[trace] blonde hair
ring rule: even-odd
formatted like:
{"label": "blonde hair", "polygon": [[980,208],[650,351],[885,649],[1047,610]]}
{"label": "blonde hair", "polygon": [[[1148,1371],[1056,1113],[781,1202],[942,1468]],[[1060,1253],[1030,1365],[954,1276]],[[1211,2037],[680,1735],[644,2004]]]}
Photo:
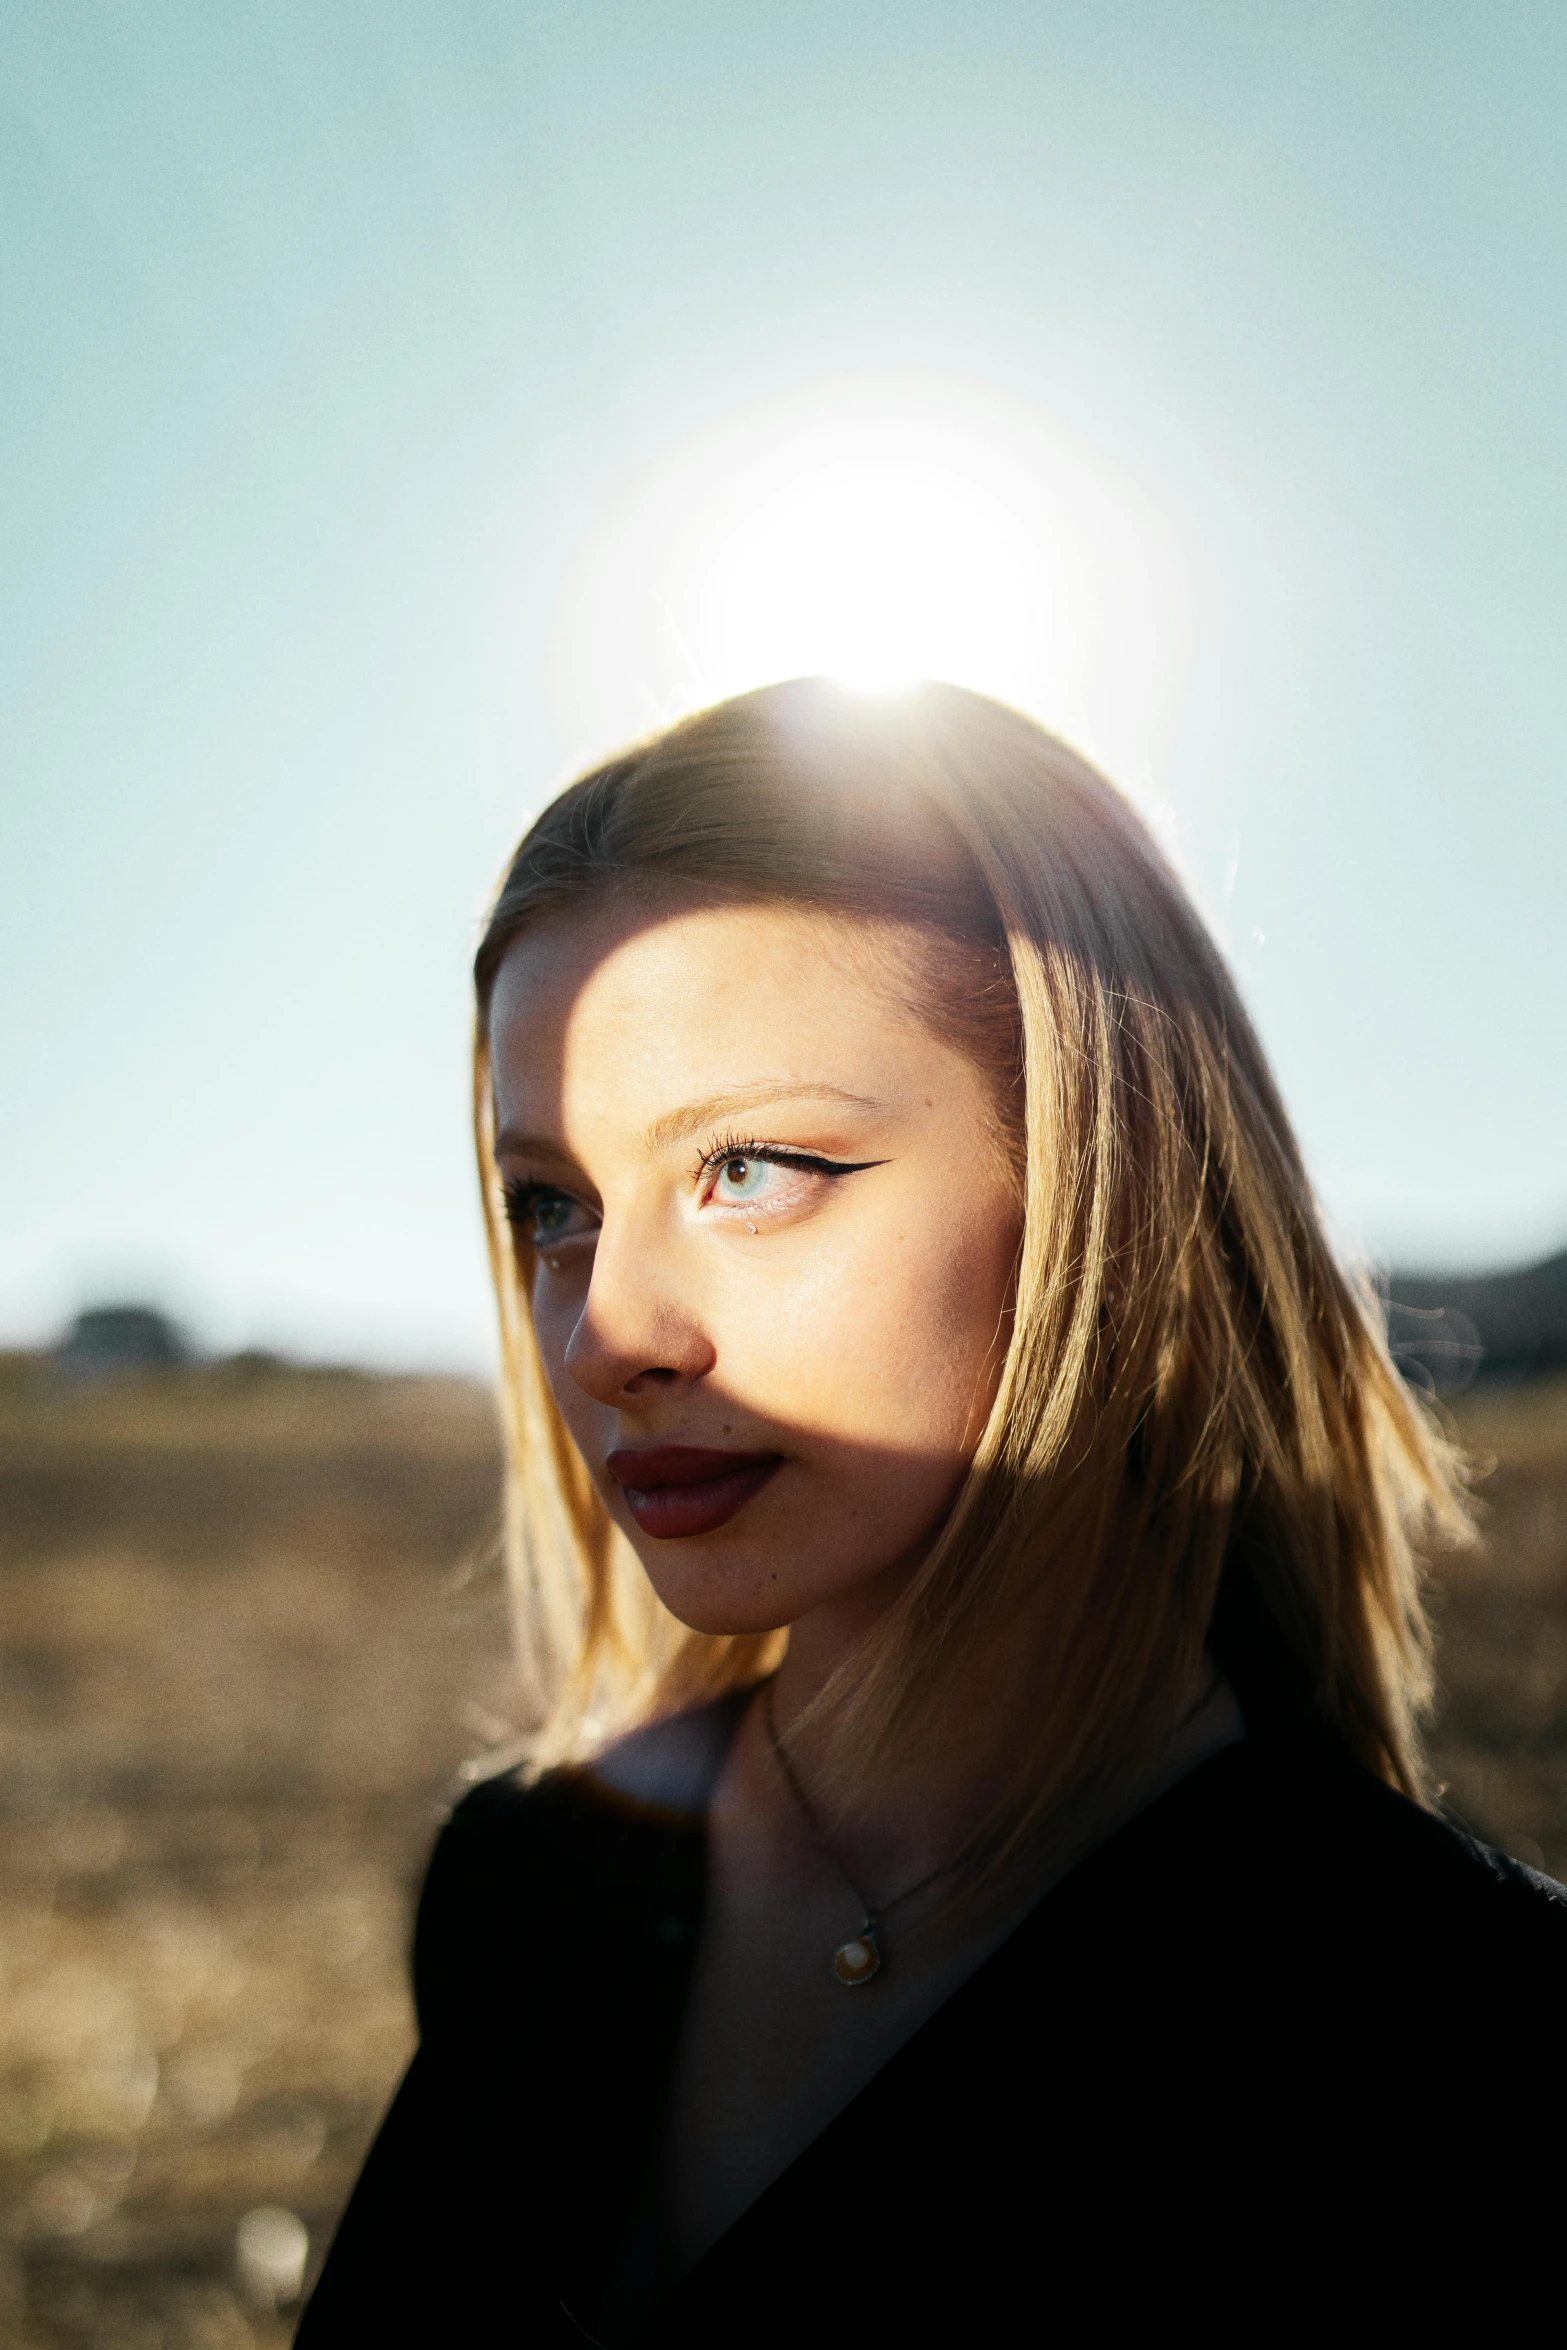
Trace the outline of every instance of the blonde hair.
{"label": "blonde hair", "polygon": [[494,1166],[486,1016],[496,970],[521,930],[617,890],[794,904],[919,927],[933,940],[921,1016],[984,1065],[1020,1172],[1024,1209],[1014,1317],[995,1403],[966,1478],[925,1563],[820,1703],[832,1753],[848,1769],[939,1723],[959,1665],[1025,1607],[1038,1634],[1036,1678],[1011,1839],[1053,1807],[1108,1787],[1169,1723],[1210,1642],[1237,1681],[1250,1720],[1299,1718],[1406,1793],[1426,1793],[1417,1722],[1430,1682],[1420,1556],[1468,1533],[1460,1463],[1391,1363],[1374,1299],[1335,1263],[1271,1072],[1223,960],[1167,861],[1131,805],[1083,759],[1017,712],[950,685],[875,701],[813,679],[763,689],[691,717],[571,785],[530,829],[501,884],[477,958],[476,1127],[504,1351],[509,1554],[540,1762],[579,1753],[639,1721],[756,1680],[779,1660],[788,1635],[723,1638],[689,1632],[663,1610],[564,1430],[531,1332],[529,1248],[507,1223]]}

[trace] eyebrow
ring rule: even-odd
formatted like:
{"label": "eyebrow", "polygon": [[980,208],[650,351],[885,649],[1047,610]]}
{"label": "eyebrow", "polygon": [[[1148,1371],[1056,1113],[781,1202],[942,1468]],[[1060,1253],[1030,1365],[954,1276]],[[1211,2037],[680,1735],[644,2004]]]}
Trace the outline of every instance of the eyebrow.
{"label": "eyebrow", "polygon": [[648,1130],[646,1139],[649,1150],[658,1151],[688,1139],[717,1120],[757,1108],[787,1102],[809,1100],[828,1102],[875,1112],[885,1105],[830,1084],[812,1081],[792,1084],[765,1082],[715,1095],[664,1114]]}
{"label": "eyebrow", "polygon": [[[876,1112],[886,1105],[831,1084],[818,1082],[784,1083],[764,1081],[751,1086],[728,1090],[670,1111],[655,1121],[644,1138],[649,1151],[659,1152],[690,1138],[715,1121],[774,1104],[811,1100]],[[565,1159],[560,1143],[507,1127],[496,1134],[495,1153]]]}

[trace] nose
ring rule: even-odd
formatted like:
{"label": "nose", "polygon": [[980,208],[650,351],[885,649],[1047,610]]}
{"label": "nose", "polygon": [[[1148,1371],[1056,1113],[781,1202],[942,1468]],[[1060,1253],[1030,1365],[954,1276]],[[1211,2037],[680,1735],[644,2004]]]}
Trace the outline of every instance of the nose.
{"label": "nose", "polygon": [[713,1369],[717,1353],[693,1301],[681,1296],[676,1268],[662,1259],[646,1234],[639,1239],[605,1228],[599,1235],[587,1297],[565,1348],[564,1367],[575,1384],[593,1400],[611,1406],[683,1380],[698,1380]]}

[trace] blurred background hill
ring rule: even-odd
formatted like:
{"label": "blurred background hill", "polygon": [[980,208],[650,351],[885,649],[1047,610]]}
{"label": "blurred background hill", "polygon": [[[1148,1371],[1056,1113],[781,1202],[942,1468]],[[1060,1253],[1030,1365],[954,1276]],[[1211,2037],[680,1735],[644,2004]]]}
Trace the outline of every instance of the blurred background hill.
{"label": "blurred background hill", "polygon": [[1389,1283],[1390,1337],[1403,1362],[1423,1364],[1436,1391],[1449,1392],[1477,1378],[1489,1383],[1567,1374],[1567,1253],[1565,1249],[1533,1265],[1488,1273],[1398,1273]]}
{"label": "blurred background hill", "polygon": [[[498,1456],[491,1399],[476,1383],[292,1367],[275,1359],[179,1360],[153,1312],[81,1320],[56,1354],[0,1357],[0,2292],[0,2340],[18,2350],[278,2350],[412,2040],[404,1962],[413,1887],[437,1823],[475,1761],[511,1739],[505,1617],[495,1541]],[[1450,1407],[1484,1469],[1485,1552],[1442,1564],[1437,1590],[1442,1694],[1435,1745],[1454,1814],[1530,1863],[1567,1876],[1567,1378],[1475,1379]]]}

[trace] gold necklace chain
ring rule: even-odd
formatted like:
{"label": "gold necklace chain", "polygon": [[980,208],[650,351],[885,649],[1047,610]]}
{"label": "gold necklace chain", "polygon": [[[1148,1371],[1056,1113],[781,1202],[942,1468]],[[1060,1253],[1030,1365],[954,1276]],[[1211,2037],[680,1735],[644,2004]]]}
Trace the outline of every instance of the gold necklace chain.
{"label": "gold necklace chain", "polygon": [[772,1754],[792,1798],[809,1829],[866,1914],[858,1933],[838,1947],[830,1961],[837,1981],[852,1989],[870,1981],[882,1970],[886,1962],[877,1937],[884,1916],[960,1866],[975,1848],[972,1843],[878,1907],[868,1902],[819,1821],[778,1734],[773,1707],[773,1680],[768,1680],[763,1693],[763,1721]]}

